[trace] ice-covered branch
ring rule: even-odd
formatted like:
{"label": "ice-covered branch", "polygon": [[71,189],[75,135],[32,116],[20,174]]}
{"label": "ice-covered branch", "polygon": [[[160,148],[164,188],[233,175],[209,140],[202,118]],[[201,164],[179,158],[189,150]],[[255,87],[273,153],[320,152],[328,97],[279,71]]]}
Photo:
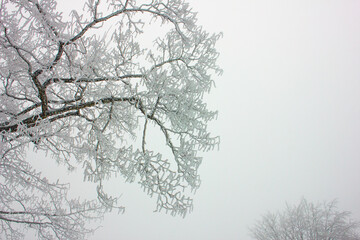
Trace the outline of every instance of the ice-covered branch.
{"label": "ice-covered branch", "polygon": [[[216,63],[218,56],[215,46],[220,34],[210,34],[196,24],[196,15],[184,0],[163,1],[159,0],[140,1],[130,0],[88,1],[83,12],[73,11],[68,21],[56,9],[56,0],[1,1],[0,16],[0,126],[0,237],[21,238],[21,231],[14,226],[22,225],[36,229],[40,239],[82,239],[87,232],[84,227],[85,221],[101,216],[106,211],[117,207],[116,198],[106,193],[105,180],[119,175],[129,182],[137,181],[147,194],[157,199],[156,211],[164,210],[184,216],[192,209],[192,193],[201,185],[198,170],[202,160],[201,153],[213,149],[219,145],[219,138],[212,136],[207,128],[208,122],[216,118],[218,112],[209,110],[203,98],[214,85],[214,77],[222,72]],[[69,186],[58,183],[50,183],[27,162],[26,153],[29,146],[45,151],[59,163],[65,165],[68,169],[83,168],[84,179],[97,184],[98,200],[81,202],[65,198]],[[153,149],[152,141],[162,143],[166,150]],[[152,25],[160,29],[158,36],[153,35]],[[159,133],[160,139],[150,136],[154,129]],[[107,34],[96,30],[103,27],[107,29]]]}

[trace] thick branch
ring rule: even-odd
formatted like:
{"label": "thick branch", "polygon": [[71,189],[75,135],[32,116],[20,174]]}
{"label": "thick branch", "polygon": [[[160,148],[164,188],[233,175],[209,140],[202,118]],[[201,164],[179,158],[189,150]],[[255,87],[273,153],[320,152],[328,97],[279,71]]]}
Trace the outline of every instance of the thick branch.
{"label": "thick branch", "polygon": [[129,74],[127,75],[126,75],[118,77],[114,77],[90,78],[77,78],[79,79],[73,78],[52,78],[48,79],[44,82],[43,87],[45,88],[52,84],[53,83],[61,82],[64,83],[92,83],[108,81],[118,81],[129,78],[141,78],[145,76],[141,74]]}
{"label": "thick branch", "polygon": [[38,70],[31,74],[31,77],[38,91],[38,94],[41,101],[42,113],[42,117],[45,118],[47,114],[48,106],[48,102],[46,93],[46,89],[43,87],[38,79],[38,76],[44,71],[40,70]]}
{"label": "thick branch", "polygon": [[[79,116],[78,113],[79,110],[87,108],[92,107],[98,104],[105,104],[117,102],[126,102],[135,103],[139,100],[134,97],[125,97],[121,98],[113,97],[106,98],[100,99],[96,101],[91,101],[70,106],[67,106],[62,108],[47,112],[45,117],[42,113],[27,118],[23,120],[19,123],[11,125],[0,124],[1,125],[0,132],[4,131],[9,132],[16,132],[21,125],[25,125],[28,129],[37,125],[39,120],[43,119],[48,118],[50,122],[71,116]],[[48,117],[54,116],[52,119]]]}
{"label": "thick branch", "polygon": [[27,224],[42,225],[49,225],[53,223],[50,222],[38,222],[34,221],[20,220],[13,219],[2,217],[4,216],[0,215],[0,220],[7,221],[7,222],[22,223]]}

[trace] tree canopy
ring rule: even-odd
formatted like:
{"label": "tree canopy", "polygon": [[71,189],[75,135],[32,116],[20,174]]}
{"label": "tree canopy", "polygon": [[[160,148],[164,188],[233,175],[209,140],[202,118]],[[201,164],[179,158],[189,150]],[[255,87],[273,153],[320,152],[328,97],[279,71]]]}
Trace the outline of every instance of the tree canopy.
{"label": "tree canopy", "polygon": [[[211,136],[206,124],[217,116],[217,112],[209,110],[202,97],[213,88],[214,75],[222,73],[216,62],[219,54],[214,47],[220,34],[210,34],[197,25],[196,14],[184,0],[155,0],[144,1],[127,0],[87,0],[83,12],[73,11],[68,19],[56,9],[56,0],[2,0],[0,10],[0,120],[1,141],[0,146],[0,234],[10,239],[22,238],[21,229],[25,226],[36,229],[39,239],[80,239],[90,230],[83,226],[88,219],[101,218],[104,212],[118,206],[115,197],[107,195],[103,187],[104,180],[115,175],[121,175],[127,182],[138,182],[147,194],[156,198],[158,211],[163,209],[173,214],[185,215],[192,207],[192,200],[183,190],[196,190],[200,184],[198,169],[202,159],[198,152],[211,150],[219,145],[219,138]],[[97,183],[98,200],[80,201],[67,198],[68,185],[49,181],[31,166],[25,154],[29,146],[46,151],[59,163],[67,166],[70,171],[82,165],[85,180]],[[149,127],[156,130],[162,135],[162,143],[171,153],[171,158],[147,146],[153,139],[147,134]],[[152,42],[140,37],[152,30],[151,26],[156,26],[164,32],[151,32],[158,35]]]}
{"label": "tree canopy", "polygon": [[273,213],[269,213],[263,216],[261,220],[257,222],[255,226],[251,230],[253,238],[257,240],[341,240],[360,240],[359,223],[354,221],[350,217],[350,212],[341,211],[337,210],[336,201],[328,202],[321,204],[315,204],[302,199],[298,205],[294,206],[287,205],[286,209],[282,212]]}

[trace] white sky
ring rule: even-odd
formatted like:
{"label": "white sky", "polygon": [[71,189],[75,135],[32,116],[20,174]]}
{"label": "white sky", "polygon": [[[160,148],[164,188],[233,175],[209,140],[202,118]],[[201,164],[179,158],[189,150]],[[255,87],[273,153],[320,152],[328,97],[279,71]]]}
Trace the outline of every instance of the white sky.
{"label": "white sky", "polygon": [[[360,219],[360,95],[360,1],[356,0],[209,0],[188,0],[198,14],[200,24],[212,32],[224,32],[224,37],[219,41],[218,48],[221,54],[219,62],[225,73],[215,81],[217,86],[209,97],[210,107],[219,110],[219,119],[210,125],[214,133],[221,136],[221,146],[219,151],[206,153],[201,169],[202,186],[195,196],[193,212],[184,219],[164,214],[153,213],[156,203],[140,190],[136,184],[113,188],[123,197],[119,201],[128,208],[123,215],[109,214],[102,223],[103,227],[90,239],[163,240],[191,239],[202,240],[250,240],[248,228],[265,213],[283,209],[286,203],[295,204],[303,197],[310,201],[327,201],[338,198],[340,210],[352,211],[354,218]],[[75,182],[71,185],[81,193],[82,188]]]}

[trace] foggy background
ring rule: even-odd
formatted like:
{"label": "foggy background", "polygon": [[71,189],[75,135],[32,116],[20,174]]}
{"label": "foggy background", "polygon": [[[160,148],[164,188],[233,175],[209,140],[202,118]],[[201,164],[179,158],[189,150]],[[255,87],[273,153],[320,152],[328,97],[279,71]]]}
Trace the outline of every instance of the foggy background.
{"label": "foggy background", "polygon": [[[223,32],[224,36],[216,46],[220,53],[219,64],[225,73],[216,79],[216,87],[207,98],[210,108],[219,110],[218,120],[210,123],[209,127],[215,135],[221,135],[220,151],[206,152],[200,170],[202,184],[194,199],[194,211],[185,218],[169,216],[164,213],[153,213],[156,199],[151,199],[135,184],[122,184],[123,178],[112,180],[108,190],[118,195],[123,194],[118,203],[126,207],[125,214],[108,214],[95,234],[89,239],[162,240],[192,239],[197,240],[251,240],[248,229],[265,213],[284,209],[286,203],[297,204],[302,197],[313,202],[330,201],[337,198],[339,210],[351,211],[354,219],[360,220],[360,123],[360,1],[356,0],[236,0],[188,0],[194,11],[198,12],[199,24],[210,32]],[[82,183],[81,168],[79,176],[59,176],[63,182],[71,179],[71,188],[79,195],[95,196],[95,185]],[[58,8],[82,8],[83,2],[66,0],[58,2]]]}

